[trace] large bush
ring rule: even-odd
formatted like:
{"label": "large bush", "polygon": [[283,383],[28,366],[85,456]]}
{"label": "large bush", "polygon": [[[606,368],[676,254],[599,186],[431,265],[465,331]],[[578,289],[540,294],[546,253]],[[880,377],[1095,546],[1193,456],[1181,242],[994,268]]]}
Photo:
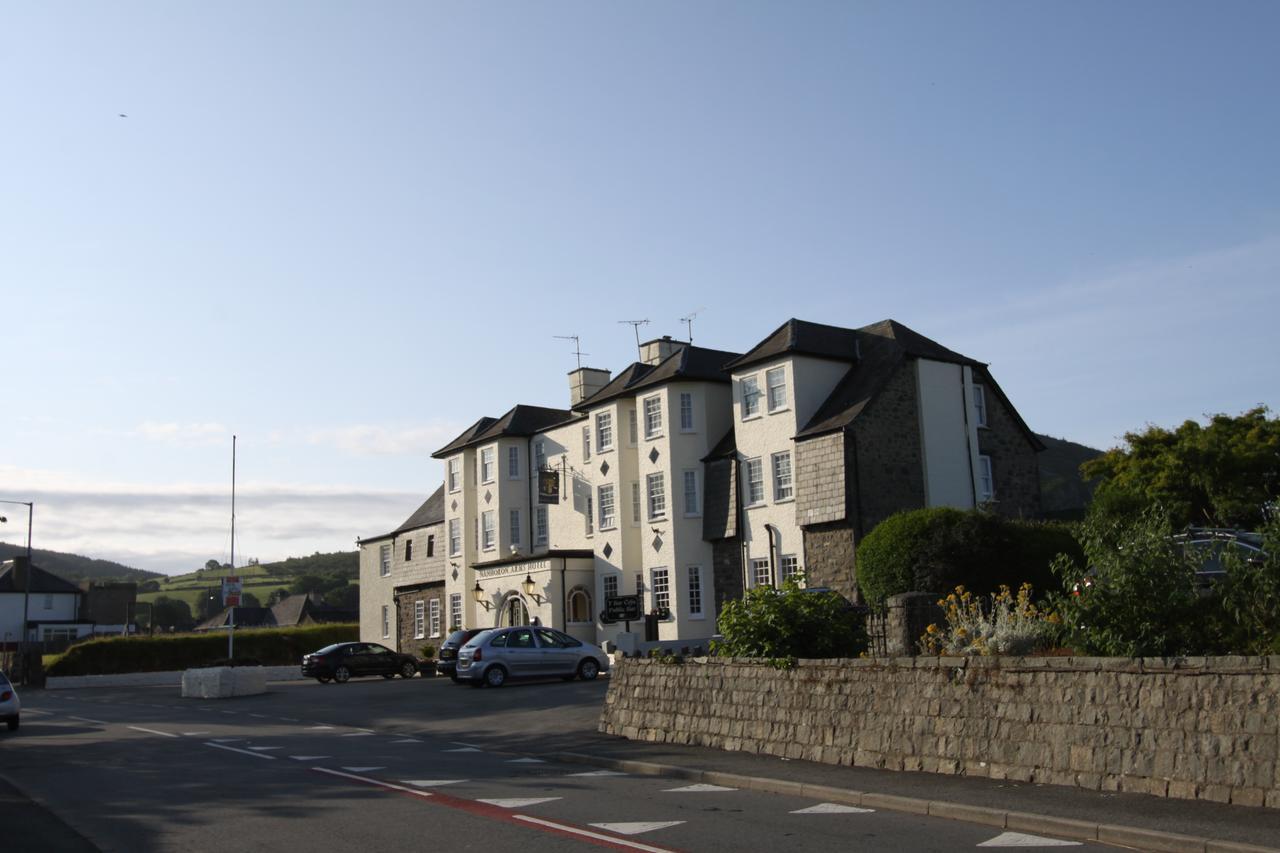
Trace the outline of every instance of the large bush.
{"label": "large bush", "polygon": [[1064,553],[1083,564],[1082,549],[1065,526],[1038,522],[1013,521],[989,512],[940,507],[897,513],[876,526],[858,545],[856,576],[861,593],[869,603],[878,604],[890,596],[909,591],[940,592],[962,586],[979,594],[993,593],[1003,584],[1015,589],[1027,582],[1040,589],[1056,586],[1050,566],[1057,554]]}
{"label": "large bush", "polygon": [[800,588],[794,579],[788,579],[780,590],[761,585],[749,590],[743,599],[725,603],[717,623],[724,638],[713,646],[716,654],[736,657],[779,658],[829,658],[856,657],[866,650],[867,643],[863,615],[838,594],[828,591],[808,591]]}
{"label": "large bush", "polygon": [[[207,665],[226,656],[227,640],[225,632],[164,635],[150,637],[116,637],[96,639],[74,645],[46,671],[48,676],[62,676],[182,670],[187,668]],[[237,658],[254,658],[266,665],[300,665],[302,656],[332,643],[358,640],[358,624],[328,624],[289,628],[236,630],[234,647]]]}

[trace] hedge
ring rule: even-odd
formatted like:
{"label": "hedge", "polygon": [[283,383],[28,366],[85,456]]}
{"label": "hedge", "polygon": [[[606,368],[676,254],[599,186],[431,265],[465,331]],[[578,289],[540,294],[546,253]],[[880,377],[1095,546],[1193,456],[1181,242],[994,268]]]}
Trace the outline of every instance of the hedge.
{"label": "hedge", "polygon": [[[49,677],[182,670],[193,667],[206,666],[226,658],[227,642],[225,630],[214,633],[98,638],[74,645],[59,659],[51,664],[46,672]],[[331,644],[358,640],[359,627],[355,622],[282,628],[236,630],[234,648],[237,658],[253,658],[268,666],[300,665],[302,656]]]}
{"label": "hedge", "polygon": [[1065,553],[1080,565],[1084,565],[1083,552],[1066,525],[1010,520],[989,512],[939,507],[897,513],[876,526],[856,547],[857,583],[866,601],[878,605],[891,595],[912,591],[946,593],[961,585],[978,594],[995,592],[1002,583],[1016,590],[1023,582],[1030,582],[1038,595],[1059,585],[1049,567],[1056,554]]}

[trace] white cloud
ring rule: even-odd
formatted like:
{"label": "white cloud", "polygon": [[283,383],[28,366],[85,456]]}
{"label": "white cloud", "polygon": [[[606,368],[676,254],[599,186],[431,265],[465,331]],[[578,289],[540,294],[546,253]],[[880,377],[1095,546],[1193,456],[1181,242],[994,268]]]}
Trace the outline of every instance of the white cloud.
{"label": "white cloud", "polygon": [[418,454],[429,454],[445,445],[458,435],[464,427],[450,421],[436,421],[427,425],[395,428],[380,425],[364,424],[310,429],[302,433],[304,440],[311,445],[330,447],[356,456]]}
{"label": "white cloud", "polygon": [[135,434],[149,440],[184,446],[200,446],[223,443],[230,431],[223,425],[216,423],[193,423],[153,422],[149,421],[141,424],[134,430]]}

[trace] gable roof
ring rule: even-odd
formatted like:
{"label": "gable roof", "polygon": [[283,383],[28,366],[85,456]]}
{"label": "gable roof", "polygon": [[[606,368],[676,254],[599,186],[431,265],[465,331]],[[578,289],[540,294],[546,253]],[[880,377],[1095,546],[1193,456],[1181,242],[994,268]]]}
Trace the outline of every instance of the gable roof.
{"label": "gable roof", "polygon": [[393,535],[408,531],[436,524],[442,524],[444,520],[444,486],[442,483],[405,522],[393,531]]}
{"label": "gable roof", "polygon": [[732,380],[724,365],[739,355],[735,353],[688,345],[684,345],[652,367],[638,362],[630,365],[616,378],[595,394],[583,400],[573,408],[577,411],[584,411],[617,398],[634,395],[670,382],[681,381],[706,381],[727,383]]}
{"label": "gable roof", "polygon": [[[235,606],[235,624],[237,628],[244,627],[270,627],[276,624],[271,608],[261,607]],[[204,631],[227,626],[229,619],[229,614],[232,608],[223,608],[220,613],[195,626],[194,631]]]}
{"label": "gable roof", "polygon": [[301,624],[302,618],[309,606],[314,607],[322,607],[322,601],[319,595],[314,593],[288,595],[269,608],[275,624],[281,626],[292,626]]}
{"label": "gable roof", "polygon": [[[82,590],[76,585],[38,567],[29,563],[30,578],[28,591],[26,582],[17,583],[15,576],[17,561],[12,559],[0,564],[0,593],[63,593],[81,594]],[[22,556],[19,560],[26,560]]]}
{"label": "gable roof", "polygon": [[856,330],[800,320],[793,318],[785,322],[747,353],[725,364],[725,369],[734,371],[790,354],[803,355],[840,361],[853,362],[857,360]]}
{"label": "gable roof", "polygon": [[483,417],[452,442],[432,454],[432,458],[443,458],[466,448],[489,442],[505,436],[527,437],[543,431],[549,427],[574,418],[574,412],[566,410],[518,404],[498,419]]}

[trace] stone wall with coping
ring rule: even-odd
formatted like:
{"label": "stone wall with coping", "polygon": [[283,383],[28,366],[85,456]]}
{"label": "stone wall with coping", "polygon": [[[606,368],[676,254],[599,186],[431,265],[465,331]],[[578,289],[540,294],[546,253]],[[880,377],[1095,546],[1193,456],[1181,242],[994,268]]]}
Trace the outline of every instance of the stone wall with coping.
{"label": "stone wall with coping", "polygon": [[1280,656],[1199,658],[916,658],[802,661],[787,671],[749,660],[709,658],[675,666],[627,659],[613,669],[599,727],[602,732],[638,740],[697,745],[844,765],[956,774],[1280,808]]}

